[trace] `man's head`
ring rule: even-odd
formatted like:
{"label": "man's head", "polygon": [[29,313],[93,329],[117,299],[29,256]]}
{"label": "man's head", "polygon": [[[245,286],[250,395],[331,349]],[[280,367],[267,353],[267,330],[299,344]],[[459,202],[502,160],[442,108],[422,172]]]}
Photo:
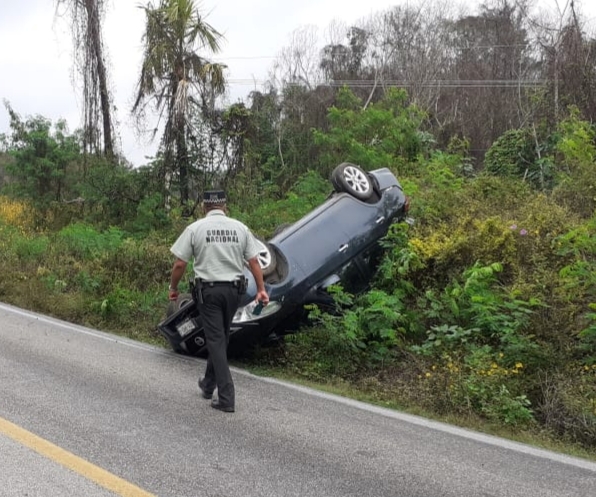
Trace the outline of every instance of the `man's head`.
{"label": "man's head", "polygon": [[226,196],[224,190],[208,190],[204,192],[203,199],[203,207],[206,212],[216,209],[224,210],[226,206]]}

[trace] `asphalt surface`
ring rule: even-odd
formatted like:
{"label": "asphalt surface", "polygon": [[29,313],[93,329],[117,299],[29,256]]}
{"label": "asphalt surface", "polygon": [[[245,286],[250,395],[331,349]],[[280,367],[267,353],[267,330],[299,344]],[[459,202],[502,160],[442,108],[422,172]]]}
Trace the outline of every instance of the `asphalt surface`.
{"label": "asphalt surface", "polygon": [[77,472],[51,451],[41,452],[22,443],[16,428],[0,429],[0,496],[67,496],[154,495],[162,497],[263,497],[308,496],[351,497],[596,497],[596,464],[357,402],[234,370],[237,395],[236,414],[216,412],[198,394],[197,381],[205,362],[0,304],[0,422],[14,426],[131,485],[134,490],[107,490],[100,478],[94,482],[85,466]]}

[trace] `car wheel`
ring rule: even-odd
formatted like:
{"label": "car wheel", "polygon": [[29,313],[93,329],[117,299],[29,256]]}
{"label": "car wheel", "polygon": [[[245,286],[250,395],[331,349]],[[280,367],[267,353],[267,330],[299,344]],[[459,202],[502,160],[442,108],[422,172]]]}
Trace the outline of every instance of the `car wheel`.
{"label": "car wheel", "polygon": [[353,164],[347,163],[342,163],[333,170],[331,180],[334,187],[337,192],[346,192],[359,199],[365,201],[369,199],[373,193],[373,186],[369,175],[359,167]]}
{"label": "car wheel", "polygon": [[255,238],[258,250],[257,258],[263,274],[263,276],[267,276],[271,274],[275,271],[276,267],[276,257],[274,252],[270,248],[267,243],[257,238]]}
{"label": "car wheel", "polygon": [[169,301],[168,306],[166,310],[166,316],[169,317],[175,313],[183,306],[188,302],[192,300],[192,295],[188,293],[180,293],[176,300]]}

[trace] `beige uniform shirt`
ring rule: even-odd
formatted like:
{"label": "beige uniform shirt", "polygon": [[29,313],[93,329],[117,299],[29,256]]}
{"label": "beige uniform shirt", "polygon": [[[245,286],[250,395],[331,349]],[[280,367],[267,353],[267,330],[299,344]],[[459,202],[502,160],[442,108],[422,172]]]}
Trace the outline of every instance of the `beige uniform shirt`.
{"label": "beige uniform shirt", "polygon": [[196,221],[187,227],[173,245],[170,250],[176,257],[188,263],[192,258],[195,277],[207,281],[232,281],[243,275],[244,261],[258,256],[258,249],[250,230],[240,221],[227,217],[222,210],[212,210],[202,219]]}

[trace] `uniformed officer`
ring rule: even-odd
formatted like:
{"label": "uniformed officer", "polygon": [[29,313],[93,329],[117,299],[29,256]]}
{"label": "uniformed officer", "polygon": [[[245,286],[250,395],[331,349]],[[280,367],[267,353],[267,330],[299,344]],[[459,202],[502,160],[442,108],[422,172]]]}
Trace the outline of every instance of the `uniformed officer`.
{"label": "uniformed officer", "polygon": [[216,386],[218,391],[218,399],[212,400],[211,407],[226,412],[235,412],[235,390],[227,359],[227,348],[229,341],[230,324],[239,304],[240,297],[238,283],[243,277],[243,268],[246,260],[257,285],[257,299],[266,305],[269,300],[264,284],[262,272],[257,257],[258,249],[250,231],[243,223],[227,216],[225,193],[219,189],[204,192],[203,207],[206,216],[188,226],[170,249],[176,258],[172,269],[169,296],[169,300],[175,300],[179,296],[178,285],[185,272],[187,264],[192,258],[195,278],[201,280],[202,292],[202,301],[197,303],[205,334],[208,356],[204,379],[198,379],[203,398],[211,399]]}

